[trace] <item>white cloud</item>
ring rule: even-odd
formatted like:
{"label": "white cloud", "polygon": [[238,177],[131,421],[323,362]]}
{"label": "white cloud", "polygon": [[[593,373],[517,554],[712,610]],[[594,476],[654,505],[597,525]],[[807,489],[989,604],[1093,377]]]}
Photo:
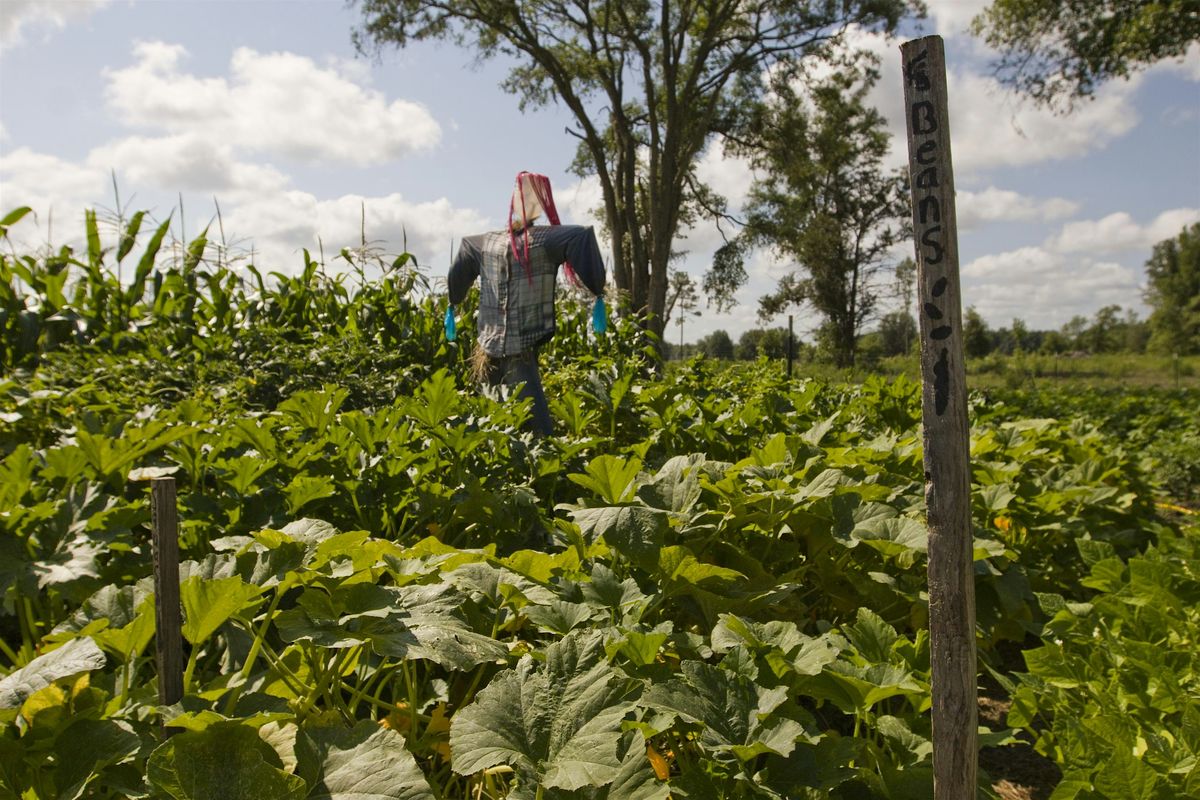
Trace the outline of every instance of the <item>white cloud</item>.
{"label": "white cloud", "polygon": [[[329,260],[343,248],[360,245],[364,222],[367,238],[389,255],[399,254],[405,245],[435,277],[444,274],[456,238],[493,227],[495,222],[475,210],[454,207],[446,197],[420,203],[396,194],[376,197],[350,194],[328,199],[291,187],[287,176],[269,166],[236,160],[228,147],[187,134],[153,139],[131,137],[95,149],[79,164],[24,148],[0,155],[0,206],[30,205],[42,225],[22,224],[17,243],[33,246],[46,239],[48,214],[53,214],[54,244],[78,244],[82,239],[83,210],[113,204],[110,169],[115,169],[124,201],[132,190],[140,199],[133,204],[138,208],[155,208],[145,198],[165,200],[168,209],[181,194],[188,206],[189,238],[215,214],[209,204],[215,194],[220,201],[226,239],[246,249],[253,245],[260,268],[293,273],[301,268],[300,249],[307,248],[315,255],[322,245]],[[159,205],[154,215],[165,219],[168,210]],[[335,270],[342,262],[330,262]]]}
{"label": "white cloud", "polygon": [[424,202],[412,202],[398,193],[376,198],[350,194],[322,201],[308,192],[288,191],[249,199],[231,207],[224,215],[225,228],[235,236],[252,237],[260,267],[287,272],[300,268],[299,251],[306,247],[314,254],[322,246],[328,261],[344,247],[356,247],[360,244],[364,225],[367,239],[392,255],[400,254],[406,239],[408,249],[434,277],[442,276],[448,268],[452,245],[457,248],[458,238],[489,228],[489,220],[473,209],[457,209],[445,198]]}
{"label": "white cloud", "polygon": [[957,190],[955,199],[958,225],[961,230],[968,230],[992,221],[1052,220],[1070,216],[1079,208],[1078,204],[1063,198],[1032,198],[1013,191],[990,187],[980,192]]}
{"label": "white cloud", "polygon": [[553,189],[556,206],[559,210],[561,219],[572,224],[592,225],[599,226],[603,224],[604,205],[603,192],[599,178],[593,175],[578,180],[572,184]]}
{"label": "white cloud", "polygon": [[133,66],[107,72],[105,96],[117,118],[129,125],[192,135],[229,145],[241,151],[275,154],[305,162],[322,163],[330,160],[362,166],[382,163],[438,144],[442,129],[423,106],[403,100],[388,101],[381,92],[360,86],[361,73],[346,68],[343,62],[324,69],[307,57],[285,52],[264,54],[248,48],[239,48],[232,56],[229,77],[199,77],[180,70],[186,51],[182,46],[158,42],[141,42],[133,49],[137,61]]}
{"label": "white cloud", "polygon": [[926,0],[929,16],[935,23],[937,32],[945,38],[962,36],[966,36],[971,20],[991,4],[993,0]]}
{"label": "white cloud", "polygon": [[720,139],[715,139],[698,159],[696,170],[698,178],[728,200],[728,209],[735,210],[739,209],[745,204],[754,175],[749,161],[742,157],[727,155]]}
{"label": "white cloud", "polygon": [[1167,59],[1158,62],[1150,68],[1150,72],[1161,72],[1177,74],[1188,80],[1200,82],[1200,42],[1193,42],[1182,57],[1175,59]]}
{"label": "white cloud", "polygon": [[1089,220],[1069,223],[1055,236],[1047,242],[1048,247],[1062,253],[1074,253],[1113,254],[1125,251],[1143,251],[1148,255],[1154,244],[1177,235],[1183,227],[1200,219],[1200,209],[1180,208],[1162,212],[1148,224],[1139,224],[1127,212],[1118,212],[1097,220]]}
{"label": "white cloud", "polygon": [[119,180],[142,186],[153,186],[169,191],[194,191],[232,196],[241,193],[276,192],[286,188],[288,177],[271,166],[238,161],[229,145],[192,133],[186,133],[173,136],[154,138],[132,136],[101,146],[88,153],[87,163],[103,170],[115,170]]}
{"label": "white cloud", "polygon": [[87,164],[77,164],[49,155],[36,152],[26,146],[0,154],[0,214],[19,206],[30,206],[40,217],[57,219],[81,220],[84,209],[92,206],[109,194],[110,176],[106,171]]}
{"label": "white cloud", "polygon": [[1130,132],[1141,121],[1131,99],[1142,81],[1137,76],[1126,82],[1109,82],[1097,92],[1095,100],[1084,105],[1068,116],[1056,116],[1050,111],[1019,99],[1012,91],[1002,88],[995,79],[965,71],[953,71],[948,78],[948,96],[955,174],[1079,157],[1105,148],[1112,141]]}
{"label": "white cloud", "polygon": [[[1140,265],[1155,243],[1176,236],[1184,226],[1200,220],[1200,209],[1181,208],[1164,211],[1148,222],[1139,224],[1128,212],[1116,212],[1101,219],[1070,222],[1041,246],[1029,246],[979,257],[963,267],[963,307],[973,305],[991,325],[1006,325],[1014,318],[1021,318],[1035,328],[1057,328],[1076,315],[1090,316],[1103,306],[1115,304],[1144,313],[1141,297],[1143,272]],[[1111,260],[1124,255],[1125,264]]]}
{"label": "white cloud", "polygon": [[0,14],[0,46],[11,46],[23,44],[25,40],[23,33],[26,29],[51,27],[62,30],[69,23],[83,19],[109,4],[110,0],[3,0],[3,14]]}
{"label": "white cloud", "polygon": [[[961,178],[999,167],[1019,166],[1089,155],[1130,132],[1141,121],[1131,100],[1145,77],[1137,74],[1129,81],[1110,81],[1097,92],[1095,100],[1083,105],[1070,115],[1058,116],[1025,100],[980,70],[987,69],[983,61],[962,60],[952,64],[946,79],[955,174]],[[879,58],[880,78],[868,95],[867,102],[879,110],[886,120],[892,146],[885,168],[907,166],[907,137],[901,61],[896,40],[855,28],[847,32],[845,47],[870,52]],[[939,26],[972,18],[981,3],[945,1],[931,5],[931,15],[937,16]]]}
{"label": "white cloud", "polygon": [[1008,325],[1013,318],[1020,318],[1035,329],[1057,329],[1075,315],[1091,316],[1098,308],[1113,304],[1141,310],[1140,272],[1113,262],[1074,257],[1039,247],[1026,247],[1012,251],[984,256],[969,263],[962,270],[963,281],[962,300],[964,307],[974,306],[992,326]]}

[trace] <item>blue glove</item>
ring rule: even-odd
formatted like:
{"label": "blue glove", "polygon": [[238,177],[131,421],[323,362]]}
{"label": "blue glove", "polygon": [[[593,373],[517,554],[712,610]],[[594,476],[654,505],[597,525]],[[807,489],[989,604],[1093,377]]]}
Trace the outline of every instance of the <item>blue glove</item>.
{"label": "blue glove", "polygon": [[450,305],[447,310],[444,321],[445,337],[448,342],[454,342],[456,338],[455,309],[453,305]]}
{"label": "blue glove", "polygon": [[597,297],[593,307],[592,322],[594,332],[598,334],[605,334],[607,327],[607,317],[605,304],[601,297]]}

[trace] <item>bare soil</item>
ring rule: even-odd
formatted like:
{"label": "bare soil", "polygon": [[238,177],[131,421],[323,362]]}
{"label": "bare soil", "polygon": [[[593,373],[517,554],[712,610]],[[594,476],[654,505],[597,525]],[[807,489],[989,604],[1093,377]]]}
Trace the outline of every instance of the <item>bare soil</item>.
{"label": "bare soil", "polygon": [[[1055,763],[1034,751],[1030,742],[985,748],[980,751],[979,766],[991,778],[993,788],[1002,800],[1047,800],[1061,780],[1061,772]],[[979,722],[993,731],[1002,730],[1007,727],[1005,722],[1011,703],[1004,691],[994,680],[986,679],[980,683],[978,705]]]}

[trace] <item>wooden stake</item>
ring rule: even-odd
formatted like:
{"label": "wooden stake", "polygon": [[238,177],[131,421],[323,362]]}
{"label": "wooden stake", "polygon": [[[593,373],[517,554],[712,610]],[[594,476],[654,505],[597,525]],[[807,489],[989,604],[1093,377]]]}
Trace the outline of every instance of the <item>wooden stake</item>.
{"label": "wooden stake", "polygon": [[793,364],[794,358],[794,342],[793,315],[789,315],[787,351],[787,375],[790,381],[792,375]]}
{"label": "wooden stake", "polygon": [[183,660],[181,627],[182,622],[179,575],[178,527],[175,480],[170,477],[152,479],[151,503],[156,616],[156,650],[159,702],[163,705],[170,705],[180,701],[183,693]]}
{"label": "wooden stake", "polygon": [[944,50],[942,37],[930,36],[901,44],[907,124],[912,208],[920,293],[920,311],[924,460],[929,533],[928,556],[928,584],[932,682],[934,800],[962,800],[976,797],[977,753],[977,706],[975,613],[970,493],[969,426],[967,415],[958,250]]}

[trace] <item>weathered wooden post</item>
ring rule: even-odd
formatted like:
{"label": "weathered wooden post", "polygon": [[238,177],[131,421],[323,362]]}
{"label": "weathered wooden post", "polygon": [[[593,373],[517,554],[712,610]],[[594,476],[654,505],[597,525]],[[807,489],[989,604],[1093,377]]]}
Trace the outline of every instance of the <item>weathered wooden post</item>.
{"label": "weathered wooden post", "polygon": [[792,375],[794,356],[794,344],[793,321],[793,315],[789,315],[787,351],[787,376],[790,381]]}
{"label": "weathered wooden post", "polygon": [[924,460],[929,533],[928,554],[928,585],[931,651],[934,800],[962,800],[976,797],[977,755],[977,709],[975,611],[970,494],[969,433],[964,369],[958,249],[944,50],[942,37],[930,36],[901,44],[907,124],[912,208],[920,294],[920,314]]}
{"label": "weathered wooden post", "polygon": [[156,616],[156,652],[159,701],[163,706],[175,703],[182,699],[183,689],[182,618],[181,613],[179,571],[178,527],[175,481],[170,476],[151,479],[151,517]]}

